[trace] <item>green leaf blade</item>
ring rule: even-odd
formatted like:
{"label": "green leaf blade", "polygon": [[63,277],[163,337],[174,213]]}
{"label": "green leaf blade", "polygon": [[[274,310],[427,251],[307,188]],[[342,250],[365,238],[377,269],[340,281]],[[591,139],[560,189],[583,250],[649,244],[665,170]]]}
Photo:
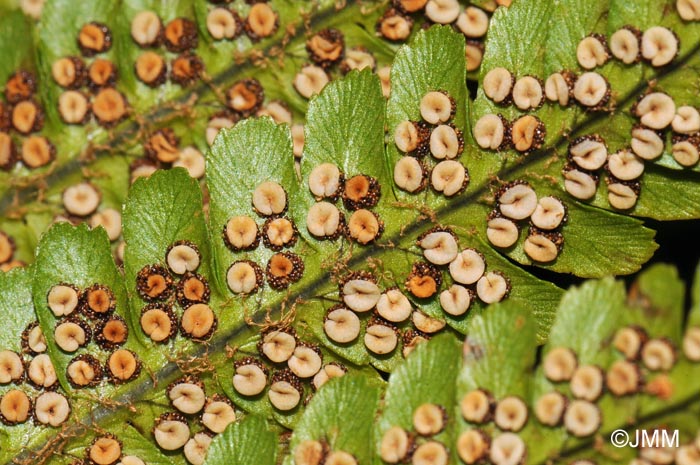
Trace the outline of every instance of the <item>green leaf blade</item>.
{"label": "green leaf blade", "polygon": [[206,226],[202,204],[202,195],[198,182],[190,177],[184,169],[177,168],[166,171],[158,171],[148,178],[137,180],[131,189],[124,208],[123,217],[124,225],[123,234],[126,245],[124,255],[124,278],[130,301],[129,317],[135,330],[135,336],[143,346],[149,348],[148,357],[145,362],[154,368],[162,367],[171,356],[173,349],[182,350],[191,349],[193,344],[183,338],[178,338],[174,342],[163,345],[156,345],[141,329],[140,320],[142,308],[147,304],[138,293],[136,286],[136,276],[146,266],[157,264],[162,266],[167,270],[166,252],[175,241],[186,240],[195,244],[200,254],[200,264],[195,272],[208,281],[211,291],[210,305],[219,319],[222,315],[217,310],[217,305],[221,300],[215,275],[211,267],[212,258],[210,248],[210,240]]}
{"label": "green leaf blade", "polygon": [[[65,223],[59,223],[52,227],[42,238],[37,249],[37,257],[34,273],[32,289],[33,301],[41,327],[47,341],[48,353],[55,367],[60,384],[66,392],[75,392],[67,380],[66,369],[70,361],[79,353],[84,353],[85,349],[79,349],[78,353],[66,353],[59,348],[54,339],[54,328],[58,321],[47,305],[47,295],[52,287],[60,283],[68,283],[83,289],[95,284],[101,284],[110,288],[115,296],[117,304],[116,313],[124,317],[129,325],[130,335],[136,331],[127,314],[128,300],[122,277],[114,262],[106,233],[102,228],[91,231],[84,225],[74,227]],[[139,347],[132,335],[129,346]]]}
{"label": "green leaf blade", "polygon": [[470,390],[480,388],[489,390],[497,399],[507,395],[518,395],[525,399],[528,393],[528,375],[534,363],[534,351],[537,344],[535,322],[525,309],[514,303],[506,301],[492,306],[475,320],[465,342],[465,350],[469,349],[465,356],[465,362],[459,378],[459,391],[463,394]]}
{"label": "green leaf blade", "polygon": [[204,465],[246,465],[250,464],[263,465],[275,465],[277,440],[275,434],[269,430],[267,424],[261,417],[251,415],[239,422],[229,425],[225,431],[214,438],[208,451]]}
{"label": "green leaf blade", "polygon": [[340,378],[329,381],[312,399],[295,428],[289,447],[291,452],[304,440],[319,440],[329,445],[331,450],[347,452],[355,456],[359,463],[371,463],[375,452],[367,446],[371,443],[375,413],[379,405],[381,386],[377,381],[370,381],[366,376],[349,374]]}
{"label": "green leaf blade", "polygon": [[307,115],[306,136],[302,161],[302,170],[306,175],[317,164],[328,162],[333,163],[346,173],[374,173],[373,175],[385,179],[383,159],[384,125],[384,112],[385,104],[379,79],[369,70],[350,72],[346,78],[329,83],[320,94],[311,99]]}
{"label": "green leaf blade", "polygon": [[[424,403],[432,403],[444,407],[449,418],[455,413],[456,385],[455,380],[459,372],[461,359],[459,345],[455,338],[448,333],[436,337],[426,343],[420,344],[402,365],[398,366],[390,378],[384,399],[385,406],[375,428],[374,450],[379,451],[382,438],[385,432],[394,426],[399,426],[408,431],[413,430],[413,412]],[[449,445],[454,444],[454,422],[448,422],[445,430],[433,438]],[[456,453],[452,450],[452,460],[456,460]],[[383,463],[378,460],[374,463]]]}
{"label": "green leaf blade", "polygon": [[[28,325],[36,320],[32,295],[32,275],[31,270],[21,269],[15,269],[6,273],[0,273],[0,314],[3,318],[3,324],[0,330],[0,350],[10,350],[22,355],[22,347],[21,340],[22,332]],[[12,461],[24,449],[47,439],[53,435],[53,431],[31,421],[22,424],[0,429],[0,462],[4,463]],[[13,384],[0,386],[0,399],[7,391],[19,388],[30,396],[36,395],[37,391],[27,386],[17,386]]]}

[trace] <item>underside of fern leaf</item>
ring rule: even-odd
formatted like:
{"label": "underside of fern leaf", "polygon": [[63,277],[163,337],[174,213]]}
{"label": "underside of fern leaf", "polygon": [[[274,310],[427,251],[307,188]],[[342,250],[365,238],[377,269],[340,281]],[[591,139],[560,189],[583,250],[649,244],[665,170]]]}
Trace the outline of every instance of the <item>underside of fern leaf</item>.
{"label": "underside of fern leaf", "polygon": [[[0,104],[0,311],[0,462],[23,464],[263,464],[539,464],[698,463],[700,278],[696,277],[686,306],[686,286],[673,265],[648,264],[658,247],[654,231],[668,221],[700,218],[700,117],[697,91],[700,6],[697,1],[552,0],[337,2],[268,1],[82,2],[0,1],[0,82],[6,82]],[[645,448],[615,443],[615,436],[677,431],[675,449]],[[588,279],[565,291],[562,276]]]}

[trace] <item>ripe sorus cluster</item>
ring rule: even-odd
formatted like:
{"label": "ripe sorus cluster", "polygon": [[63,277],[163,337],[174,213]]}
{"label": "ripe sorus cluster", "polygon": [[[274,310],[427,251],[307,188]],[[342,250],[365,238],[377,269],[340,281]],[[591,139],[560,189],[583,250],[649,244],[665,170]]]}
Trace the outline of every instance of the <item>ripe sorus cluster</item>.
{"label": "ripe sorus cluster", "polygon": [[642,95],[632,109],[634,115],[640,119],[640,123],[632,127],[630,145],[609,155],[606,143],[600,135],[595,134],[583,136],[575,139],[569,144],[569,162],[563,169],[564,185],[568,193],[581,200],[591,199],[595,196],[601,169],[605,171],[608,201],[613,208],[621,210],[629,210],[635,206],[641,191],[641,180],[645,167],[645,161],[652,161],[661,157],[666,148],[666,128],[671,127],[671,152],[674,158],[681,166],[691,167],[698,162],[698,134],[700,130],[700,114],[697,109],[691,106],[682,106],[677,108],[672,98],[661,91],[651,91]]}
{"label": "ripe sorus cluster", "polygon": [[[53,340],[60,350],[66,353],[76,353],[84,349],[68,363],[67,370],[67,379],[72,386],[77,389],[97,386],[105,379],[112,383],[118,384],[132,381],[139,376],[142,364],[135,353],[122,347],[127,341],[129,333],[128,325],[120,315],[116,314],[117,302],[114,294],[109,287],[99,284],[94,284],[81,290],[77,286],[66,283],[59,283],[50,289],[47,296],[47,306],[58,319],[55,326]],[[91,340],[101,349],[108,353],[105,364],[99,360],[103,354],[99,351],[84,352],[94,346],[89,345]]]}
{"label": "ripe sorus cluster", "polygon": [[197,48],[198,42],[197,26],[194,21],[183,17],[175,18],[164,26],[159,16],[155,12],[148,10],[142,10],[134,16],[131,23],[131,37],[138,46],[144,49],[152,49],[143,51],[137,58],[134,65],[134,73],[139,80],[150,87],[158,87],[165,83],[168,72],[168,67],[164,57],[155,51],[158,47],[163,46],[172,54],[180,54],[171,59],[169,77],[172,82],[181,86],[187,86],[198,80],[204,71],[204,64],[201,59],[193,50]]}
{"label": "ripe sorus cluster", "polygon": [[[456,113],[456,103],[450,95],[442,91],[430,91],[422,97],[420,104],[421,122],[403,121],[394,130],[394,141],[398,150],[407,155],[398,160],[394,168],[394,181],[399,188],[409,193],[415,194],[427,187],[428,183],[436,193],[449,197],[462,193],[469,185],[469,175],[465,166],[455,159],[460,157],[464,149],[464,140],[462,132],[451,121]],[[433,167],[432,159],[437,160]],[[429,154],[430,158],[425,157]]]}
{"label": "ripe sorus cluster", "polygon": [[[378,204],[381,194],[381,186],[376,178],[363,174],[359,174],[346,179],[346,175],[340,171],[338,167],[331,163],[322,163],[314,168],[311,172],[308,179],[309,189],[317,202],[311,206],[307,215],[306,226],[311,235],[322,240],[335,240],[342,236],[346,237],[360,244],[365,245],[377,240],[383,232],[384,225],[378,214],[371,210]],[[334,204],[341,198],[345,209],[344,213]],[[346,224],[346,214],[349,216]]]}
{"label": "ripe sorus cluster", "polygon": [[204,462],[209,447],[213,438],[218,434],[223,432],[227,426],[236,421],[237,417],[236,412],[231,402],[226,398],[218,394],[207,396],[205,384],[196,376],[187,375],[169,384],[166,389],[166,394],[170,404],[175,410],[161,414],[156,420],[152,431],[155,441],[160,448],[166,451],[173,451],[181,449],[187,461],[194,465],[200,465]]}
{"label": "ripe sorus cluster", "polygon": [[255,250],[260,244],[261,238],[265,247],[277,252],[270,257],[264,271],[259,264],[245,256],[231,264],[226,275],[227,286],[234,294],[245,295],[256,293],[266,281],[272,289],[282,291],[302,278],[304,270],[304,262],[300,256],[292,252],[281,250],[293,247],[297,243],[298,231],[293,220],[286,216],[288,205],[287,193],[281,185],[273,181],[265,181],[257,186],[252,195],[252,211],[266,220],[260,229],[252,216],[241,215],[230,218],[224,226],[223,241],[232,252],[240,254]]}
{"label": "ripe sorus cluster", "polygon": [[543,122],[537,117],[533,115],[524,115],[519,117],[510,124],[502,115],[488,114],[481,117],[474,126],[473,135],[479,146],[484,149],[497,150],[502,151],[511,148],[526,154],[541,147],[546,137],[546,130]]}
{"label": "ripe sorus cluster", "polygon": [[214,40],[235,40],[244,33],[254,42],[267,38],[275,34],[279,28],[279,16],[271,4],[265,1],[248,2],[250,6],[245,17],[234,9],[220,4],[223,2],[211,2],[219,4],[210,6],[206,19],[206,26],[209,33]]}
{"label": "ripe sorus cluster", "polygon": [[434,437],[443,431],[449,421],[448,412],[443,406],[430,403],[423,403],[415,409],[412,416],[413,430],[407,431],[399,426],[391,426],[382,436],[379,454],[383,461],[391,464],[407,462],[420,465],[436,464],[445,465],[449,463],[449,454],[447,446],[442,442]]}
{"label": "ripe sorus cluster", "polygon": [[580,41],[576,50],[576,57],[582,68],[589,70],[604,65],[612,56],[627,65],[636,63],[642,60],[654,67],[660,67],[668,65],[677,57],[680,46],[679,40],[674,31],[662,26],[653,26],[643,32],[630,25],[625,25],[610,36],[609,43],[602,34],[591,34]]}
{"label": "ripe sorus cluster", "polygon": [[[51,340],[58,350],[66,354],[78,354],[67,363],[65,376],[74,389],[94,387],[106,380],[115,384],[124,383],[136,379],[140,373],[141,363],[135,353],[122,347],[127,341],[129,330],[125,320],[116,313],[117,301],[110,288],[101,284],[94,284],[82,289],[67,283],[60,283],[51,287],[46,297],[46,307],[57,318]],[[24,423],[31,417],[39,424],[57,427],[66,422],[71,412],[71,405],[59,386],[57,372],[47,351],[48,343],[38,322],[32,322],[23,330],[21,342],[22,352],[18,353],[8,350],[0,350],[0,384],[14,383],[18,387],[4,392],[0,401],[0,419],[8,425]],[[36,393],[34,400],[29,398],[31,391]]]}
{"label": "ripe sorus cluster", "polygon": [[[217,316],[209,305],[210,291],[208,280],[196,272],[200,265],[202,257],[197,245],[187,239],[174,242],[167,250],[165,256],[166,267],[159,264],[147,265],[140,270],[136,278],[136,290],[141,298],[148,303],[142,310],[140,320],[141,329],[155,343],[165,343],[177,334],[178,327],[183,336],[199,342],[208,340],[216,329],[218,322]],[[182,310],[179,321],[174,309],[175,302]]]}
{"label": "ripe sorus cluster", "polygon": [[[600,169],[605,168],[608,203],[614,208],[620,210],[630,210],[636,205],[641,189],[641,181],[646,161],[656,160],[664,153],[667,143],[667,128],[672,128],[670,152],[677,163],[683,167],[692,167],[698,162],[699,150],[700,114],[695,107],[687,105],[677,107],[673,99],[655,87],[642,94],[631,110],[633,115],[639,119],[639,123],[632,128],[630,145],[609,155],[603,138],[596,134],[579,137],[568,146],[570,163],[565,166],[563,172],[565,189],[573,196],[582,200],[592,199],[596,194]],[[626,25],[611,36],[609,46],[604,37],[594,34],[583,39],[577,49],[577,58],[582,67],[589,69],[603,65],[612,55],[627,66],[642,60],[654,67],[662,67],[671,64],[677,55],[680,44],[677,35],[671,30],[657,25],[643,32]]]}
{"label": "ripe sorus cluster", "polygon": [[47,353],[47,342],[37,322],[31,322],[23,332],[21,342],[22,352],[17,352],[5,349],[0,350],[0,386],[14,385],[3,390],[0,400],[0,422],[7,426],[23,424],[32,419],[36,424],[57,427],[63,424],[69,417],[71,410],[69,401],[59,386],[55,368]]}
{"label": "ripe sorus cluster", "polygon": [[[485,96],[495,103],[502,106],[514,105],[520,111],[533,111],[538,109],[547,101],[553,104],[557,103],[561,106],[567,106],[574,101],[590,111],[603,110],[609,101],[611,94],[609,84],[603,76],[595,72],[585,72],[579,76],[568,70],[564,70],[551,74],[544,83],[539,77],[526,75],[516,79],[510,71],[502,67],[494,67],[484,77],[482,87]],[[494,123],[484,119],[480,131],[475,127],[475,138],[486,138],[489,134],[489,128],[493,132]],[[527,151],[517,147],[525,142],[520,140],[519,134],[513,134],[512,146],[521,151]],[[482,148],[498,149],[502,144],[491,141],[491,143],[479,142]],[[506,126],[504,132],[508,132],[520,120],[516,120],[512,126]],[[546,134],[542,125],[541,132]]]}
{"label": "ripe sorus cluster", "polygon": [[55,159],[56,149],[46,136],[37,133],[44,128],[44,110],[37,98],[38,82],[34,74],[28,71],[20,69],[11,74],[5,83],[4,100],[0,98],[0,170],[11,171],[20,162],[29,169],[44,167]]}
{"label": "ripe sorus cluster", "polygon": [[[83,57],[69,56],[59,58],[50,65],[54,82],[64,89],[58,100],[58,113],[65,124],[86,125],[93,114],[97,123],[106,127],[113,127],[128,115],[129,107],[126,98],[116,87],[119,72],[115,63],[109,59],[102,57],[112,48],[112,35],[110,30],[104,23],[90,22],[83,25],[78,34],[78,44]],[[85,58],[92,59],[89,63],[84,62]]]}
{"label": "ripe sorus cluster", "polygon": [[635,206],[641,191],[641,178],[644,172],[645,162],[657,159],[664,153],[667,137],[663,130],[669,126],[673,129],[671,150],[674,158],[681,166],[690,167],[696,164],[698,159],[698,146],[697,135],[700,130],[700,114],[694,107],[686,106],[676,107],[671,97],[664,93],[655,91],[643,94],[633,108],[634,115],[640,118],[640,123],[632,128],[630,146],[609,155],[605,142],[602,137],[596,134],[584,136],[576,139],[569,145],[569,163],[563,168],[564,185],[568,193],[582,201],[595,197],[600,171],[604,168],[606,176],[607,198],[612,207],[621,210],[629,210]]}
{"label": "ripe sorus cluster", "polygon": [[[525,427],[529,417],[527,405],[518,396],[508,396],[496,401],[491,393],[484,389],[476,389],[465,393],[460,402],[460,409],[463,419],[476,427],[462,432],[457,441],[457,451],[461,459],[468,464],[479,463],[487,459],[494,464],[522,463],[526,454],[526,445],[522,439],[517,433]],[[489,433],[484,427],[492,421],[500,432]]]}
{"label": "ripe sorus cluster", "polygon": [[415,298],[426,299],[437,295],[443,282],[442,269],[447,268],[453,284],[438,295],[442,309],[447,313],[457,317],[463,315],[468,311],[475,296],[488,305],[505,299],[510,291],[510,281],[499,271],[486,271],[487,265],[484,257],[477,249],[467,248],[460,251],[457,236],[451,229],[438,226],[427,231],[417,238],[417,242],[427,262],[417,262],[405,283],[407,289]]}
{"label": "ripe sorus cluster", "polygon": [[[418,301],[435,296],[438,292],[442,281],[441,270],[431,263],[417,262],[405,283],[406,294],[398,287],[392,286],[382,291],[375,276],[366,271],[350,272],[341,278],[339,284],[340,303],[327,309],[323,325],[324,333],[332,344],[342,345],[354,342],[364,332],[363,341],[367,350],[376,355],[390,354],[403,343],[402,355],[407,356],[417,344],[445,328],[445,322],[432,317],[420,310],[420,304],[410,301],[409,296]],[[472,249],[467,249],[458,255],[455,242],[455,257],[448,262],[456,284],[440,293],[440,302],[444,312],[457,316],[466,314],[475,293],[485,301],[499,301],[507,295],[510,283],[499,272],[485,272],[485,263],[482,256]],[[443,254],[438,250],[437,242],[455,240],[451,233],[443,229],[427,232],[418,242],[425,245],[424,253],[432,259]],[[476,284],[476,290],[463,286],[467,281],[471,285]],[[447,233],[451,238],[441,237]]]}
{"label": "ripe sorus cluster", "polygon": [[337,362],[323,363],[324,355],[318,345],[302,341],[293,329],[286,327],[270,327],[262,332],[257,347],[260,358],[247,356],[237,359],[234,363],[233,388],[240,396],[251,397],[260,395],[268,388],[267,397],[274,408],[283,412],[294,410],[302,401],[306,402],[310,399],[304,395],[305,385],[309,383],[314,390],[318,389],[330,379],[345,375],[347,369]]}
{"label": "ripe sorus cluster", "polygon": [[[631,146],[609,155],[603,138],[596,134],[576,138],[569,145],[569,162],[563,169],[564,185],[568,193],[581,200],[591,199],[596,195],[600,169],[605,168],[608,200],[613,209],[628,210],[634,207],[640,194],[641,184],[639,179],[644,172],[644,160],[655,160],[663,154],[667,138],[663,131],[668,125],[673,128],[671,153],[681,166],[689,167],[697,164],[699,149],[700,114],[693,106],[682,106],[677,109],[671,97],[657,90],[651,90],[640,97],[632,112],[641,122],[632,129]],[[589,110],[605,110],[610,100],[611,90],[608,81],[601,75],[591,70],[604,64],[613,56],[627,66],[643,60],[655,67],[667,66],[676,56],[680,45],[674,31],[658,26],[643,32],[627,25],[611,35],[610,44],[601,34],[591,34],[580,41],[575,54],[579,63],[587,71],[578,76],[574,72],[567,70],[551,74],[544,84],[536,77],[524,76],[517,79],[505,68],[495,67],[484,76],[482,88],[485,95],[499,105],[514,104],[521,112],[539,108],[546,100],[566,107],[573,100]],[[510,125],[501,115],[488,114],[481,117],[474,126],[473,134],[480,147],[493,150],[505,150],[512,147],[521,152],[527,152],[541,147],[546,134],[543,123],[533,115],[523,115]]]}
{"label": "ripe sorus cluster", "polygon": [[305,386],[308,382],[315,391],[330,379],[343,376],[347,370],[343,365],[336,362],[324,363],[324,355],[318,345],[302,341],[290,327],[275,326],[265,329],[261,334],[257,346],[259,357],[245,356],[234,361],[234,375],[232,381],[234,389],[240,396],[251,397],[260,395],[268,388],[267,396],[272,406],[281,411],[290,411],[297,407],[302,401],[306,402],[310,399],[304,395]]}
{"label": "ripe sorus cluster", "polygon": [[490,243],[499,248],[510,248],[518,241],[520,233],[520,224],[529,219],[529,232],[523,244],[524,251],[533,261],[543,263],[555,261],[563,246],[564,238],[561,230],[567,221],[567,209],[562,200],[553,196],[545,196],[538,199],[534,190],[527,182],[519,180],[502,185],[496,194],[496,208],[488,215],[486,233]]}

